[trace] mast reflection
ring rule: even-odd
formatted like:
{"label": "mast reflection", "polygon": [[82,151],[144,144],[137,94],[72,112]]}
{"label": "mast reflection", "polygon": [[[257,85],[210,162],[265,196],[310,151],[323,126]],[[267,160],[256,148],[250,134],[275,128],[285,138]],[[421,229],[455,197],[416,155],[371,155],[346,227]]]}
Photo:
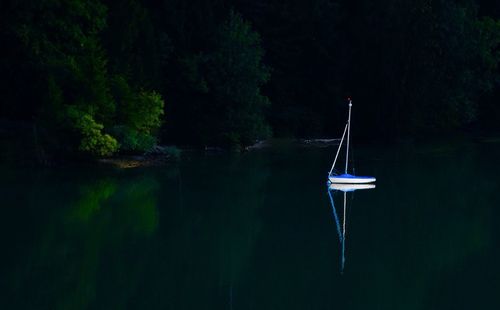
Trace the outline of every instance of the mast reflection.
{"label": "mast reflection", "polygon": [[[337,232],[339,238],[339,242],[341,247],[341,265],[340,270],[341,274],[343,274],[345,263],[345,252],[346,230],[346,223],[347,193],[365,189],[374,189],[376,186],[373,184],[341,184],[329,183],[328,186],[328,193],[332,210],[333,216],[336,224]],[[336,193],[343,193],[343,216],[342,223],[340,222],[336,207],[335,208],[334,197]]]}

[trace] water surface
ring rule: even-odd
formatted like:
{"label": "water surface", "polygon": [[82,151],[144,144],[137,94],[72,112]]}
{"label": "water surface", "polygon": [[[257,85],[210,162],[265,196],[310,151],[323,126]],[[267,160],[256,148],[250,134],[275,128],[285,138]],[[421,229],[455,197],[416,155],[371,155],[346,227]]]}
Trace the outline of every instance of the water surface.
{"label": "water surface", "polygon": [[[377,188],[347,194],[346,215],[345,264],[342,272],[342,248],[325,181],[335,148],[278,148],[239,154],[205,155],[187,152],[180,163],[164,167],[122,170],[100,167],[81,167],[42,169],[0,168],[1,219],[0,236],[3,251],[0,260],[1,309],[459,309],[500,309],[500,278],[499,201],[500,145],[469,142],[415,147],[358,147],[354,149],[356,173],[377,176]],[[335,205],[342,206],[343,193],[334,193]],[[342,225],[344,211],[341,207],[336,209]]]}

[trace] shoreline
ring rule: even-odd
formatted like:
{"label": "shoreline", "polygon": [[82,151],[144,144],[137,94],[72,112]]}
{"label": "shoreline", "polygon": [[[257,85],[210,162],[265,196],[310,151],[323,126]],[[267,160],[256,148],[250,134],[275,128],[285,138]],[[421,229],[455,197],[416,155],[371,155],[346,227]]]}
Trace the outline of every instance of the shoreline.
{"label": "shoreline", "polygon": [[[325,148],[339,145],[340,139],[327,137],[315,138],[274,138],[256,141],[254,144],[233,149],[214,146],[196,147],[186,145],[181,147],[162,145],[157,145],[150,151],[143,154],[121,154],[107,158],[98,158],[94,159],[76,154],[68,154],[64,156],[60,154],[45,154],[45,151],[40,157],[39,145],[29,139],[31,132],[25,130],[25,139],[14,139],[13,130],[5,130],[0,130],[0,142],[3,146],[3,151],[0,155],[0,159],[5,166],[23,166],[32,167],[36,166],[47,167],[62,166],[74,164],[97,164],[123,169],[162,166],[172,164],[181,160],[181,153],[189,153],[193,152],[208,155],[214,155],[232,153],[242,153],[293,148]],[[458,134],[436,137],[428,139],[408,138],[390,142],[375,139],[370,141],[362,140],[358,145],[376,144],[385,145],[427,146],[444,143],[451,144],[468,142],[482,144],[493,144],[500,143],[500,135],[496,133],[487,134],[483,133],[476,134],[468,132]]]}

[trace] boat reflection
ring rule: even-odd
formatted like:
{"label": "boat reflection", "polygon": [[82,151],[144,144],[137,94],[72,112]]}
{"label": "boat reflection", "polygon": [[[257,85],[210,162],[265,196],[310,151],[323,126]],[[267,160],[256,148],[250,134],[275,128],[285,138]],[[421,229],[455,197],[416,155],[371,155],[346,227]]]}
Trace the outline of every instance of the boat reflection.
{"label": "boat reflection", "polygon": [[[373,184],[341,184],[330,183],[328,186],[328,193],[332,209],[333,216],[336,224],[337,232],[339,238],[339,242],[341,247],[341,263],[340,270],[341,274],[343,274],[345,263],[345,252],[346,230],[346,219],[347,197],[348,192],[353,192],[357,190],[370,189],[374,189],[376,186]],[[340,222],[336,207],[335,208],[334,197],[337,193],[343,193],[343,216],[342,223]]]}

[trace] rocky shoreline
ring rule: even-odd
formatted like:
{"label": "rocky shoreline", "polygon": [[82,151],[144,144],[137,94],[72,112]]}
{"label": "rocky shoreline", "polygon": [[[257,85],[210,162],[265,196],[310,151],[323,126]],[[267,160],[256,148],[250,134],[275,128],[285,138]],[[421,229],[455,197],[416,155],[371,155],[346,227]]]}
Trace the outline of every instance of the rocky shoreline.
{"label": "rocky shoreline", "polygon": [[[123,155],[112,158],[106,158],[98,160],[99,163],[113,166],[122,169],[126,169],[144,167],[162,166],[179,160],[181,151],[175,147],[169,146],[156,146],[150,151],[143,155]],[[320,139],[279,139],[261,140],[252,145],[237,150],[239,151],[250,152],[280,146],[305,147],[326,147],[338,145],[341,139],[328,139],[322,138]],[[200,150],[206,154],[218,154],[231,151],[231,150],[218,147],[213,147],[207,146]]]}
{"label": "rocky shoreline", "polygon": [[117,157],[111,158],[107,158],[99,159],[98,162],[102,164],[108,164],[114,166],[118,168],[125,169],[143,167],[161,166],[170,163],[175,162],[179,160],[181,155],[181,151],[177,147],[171,146],[163,146],[157,145],[151,150],[142,155],[122,155]]}

